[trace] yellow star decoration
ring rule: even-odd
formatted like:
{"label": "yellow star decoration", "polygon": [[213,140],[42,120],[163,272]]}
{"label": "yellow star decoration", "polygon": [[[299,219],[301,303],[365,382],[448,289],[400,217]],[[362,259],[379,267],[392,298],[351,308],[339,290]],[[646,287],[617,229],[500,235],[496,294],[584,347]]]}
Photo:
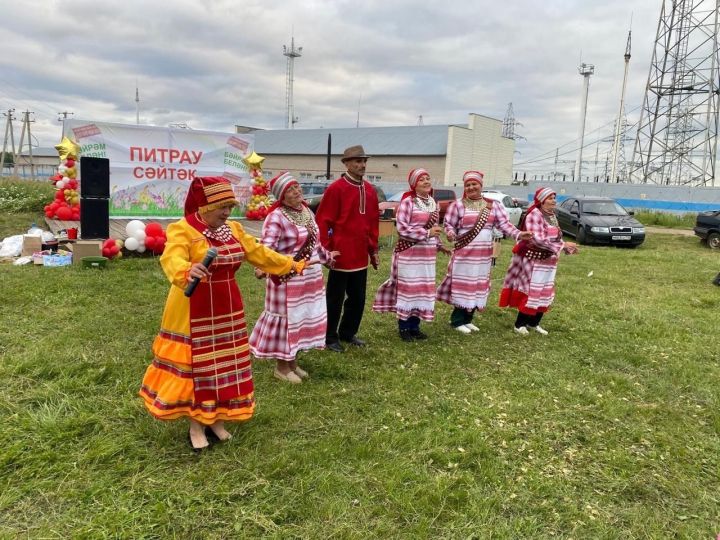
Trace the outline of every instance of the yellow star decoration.
{"label": "yellow star decoration", "polygon": [[58,152],[58,153],[61,160],[65,160],[69,158],[76,159],[79,151],[79,146],[68,138],[64,136],[62,140],[58,145],[53,146]]}
{"label": "yellow star decoration", "polygon": [[242,161],[248,166],[250,170],[262,170],[262,164],[265,158],[259,155],[254,151],[250,155],[246,156]]}

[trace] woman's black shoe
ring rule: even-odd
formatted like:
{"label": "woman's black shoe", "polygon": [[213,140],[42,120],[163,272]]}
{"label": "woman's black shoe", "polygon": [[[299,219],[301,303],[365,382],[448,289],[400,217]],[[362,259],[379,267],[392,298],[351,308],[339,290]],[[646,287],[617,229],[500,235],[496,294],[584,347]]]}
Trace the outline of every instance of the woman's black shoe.
{"label": "woman's black shoe", "polygon": [[410,329],[410,334],[414,340],[424,340],[428,338],[428,336],[424,333],[418,329],[413,329],[411,331]]}
{"label": "woman's black shoe", "polygon": [[209,442],[220,442],[220,439],[215,433],[209,426],[205,426],[205,430],[204,430],[206,437],[207,438]]}
{"label": "woman's black shoe", "polygon": [[401,340],[405,342],[410,342],[414,341],[414,339],[412,335],[410,330],[400,330],[399,332]]}

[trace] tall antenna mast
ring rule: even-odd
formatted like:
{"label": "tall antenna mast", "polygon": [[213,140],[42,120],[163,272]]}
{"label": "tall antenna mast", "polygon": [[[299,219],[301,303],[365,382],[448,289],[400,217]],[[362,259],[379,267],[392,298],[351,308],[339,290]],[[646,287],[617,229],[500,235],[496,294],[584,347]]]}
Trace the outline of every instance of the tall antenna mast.
{"label": "tall antenna mast", "polygon": [[621,145],[625,136],[625,125],[626,127],[624,105],[627,79],[631,54],[631,29],[628,33],[626,48],[624,56],[625,65],[619,109],[615,127],[613,145],[611,169],[610,174],[610,178],[612,182],[617,182],[617,171],[618,155]]}
{"label": "tall antenna mast", "polygon": [[582,158],[587,107],[587,101],[589,90],[589,83],[590,77],[594,72],[594,65],[582,63],[578,68],[579,74],[583,76],[583,87],[581,99],[581,112],[579,136],[580,144],[578,151],[578,155],[575,167],[574,177],[576,182],[581,180],[582,166]]}
{"label": "tall antenna mast", "polygon": [[283,44],[283,54],[287,57],[286,80],[286,128],[293,129],[298,120],[294,115],[293,93],[294,71],[294,59],[302,56],[302,47],[295,48],[294,39],[294,36],[291,37],[291,45],[289,48]]}
{"label": "tall antenna mast", "polygon": [[137,80],[136,82],[136,94],[135,98],[136,106],[136,124],[139,125],[140,123],[140,105],[139,90]]}
{"label": "tall antenna mast", "polygon": [[643,104],[636,137],[631,165],[631,181],[643,183],[706,186],[715,184],[720,95],[718,84],[718,71],[720,60],[718,37],[718,21],[720,13],[720,3],[716,0],[663,0]]}

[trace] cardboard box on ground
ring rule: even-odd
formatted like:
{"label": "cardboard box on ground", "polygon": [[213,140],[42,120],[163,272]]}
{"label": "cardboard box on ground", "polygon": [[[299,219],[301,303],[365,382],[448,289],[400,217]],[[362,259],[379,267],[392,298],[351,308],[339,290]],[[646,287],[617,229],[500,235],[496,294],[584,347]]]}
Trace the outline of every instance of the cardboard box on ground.
{"label": "cardboard box on ground", "polygon": [[102,256],[102,240],[79,240],[72,244],[68,244],[68,248],[73,254],[73,265],[80,265],[82,258],[93,256]]}
{"label": "cardboard box on ground", "polygon": [[40,236],[30,235],[23,235],[23,241],[22,245],[21,256],[32,256],[36,252],[42,251],[42,239]]}

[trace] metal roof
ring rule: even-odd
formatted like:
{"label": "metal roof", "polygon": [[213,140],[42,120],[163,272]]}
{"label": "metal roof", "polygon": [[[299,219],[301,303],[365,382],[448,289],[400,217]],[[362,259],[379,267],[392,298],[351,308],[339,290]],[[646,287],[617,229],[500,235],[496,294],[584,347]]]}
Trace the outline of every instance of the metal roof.
{"label": "metal roof", "polygon": [[[32,153],[34,157],[58,157],[58,151],[53,147],[32,147]],[[23,156],[29,157],[29,151],[25,148],[20,155]]]}
{"label": "metal roof", "polygon": [[355,145],[362,145],[367,153],[372,156],[390,155],[395,156],[435,155],[442,156],[447,155],[448,125],[433,125],[429,126],[409,126],[362,128],[261,130],[251,132],[255,138],[255,150],[261,154],[290,155],[325,155],[327,151],[328,134],[332,134],[332,155],[340,155],[345,148]]}

